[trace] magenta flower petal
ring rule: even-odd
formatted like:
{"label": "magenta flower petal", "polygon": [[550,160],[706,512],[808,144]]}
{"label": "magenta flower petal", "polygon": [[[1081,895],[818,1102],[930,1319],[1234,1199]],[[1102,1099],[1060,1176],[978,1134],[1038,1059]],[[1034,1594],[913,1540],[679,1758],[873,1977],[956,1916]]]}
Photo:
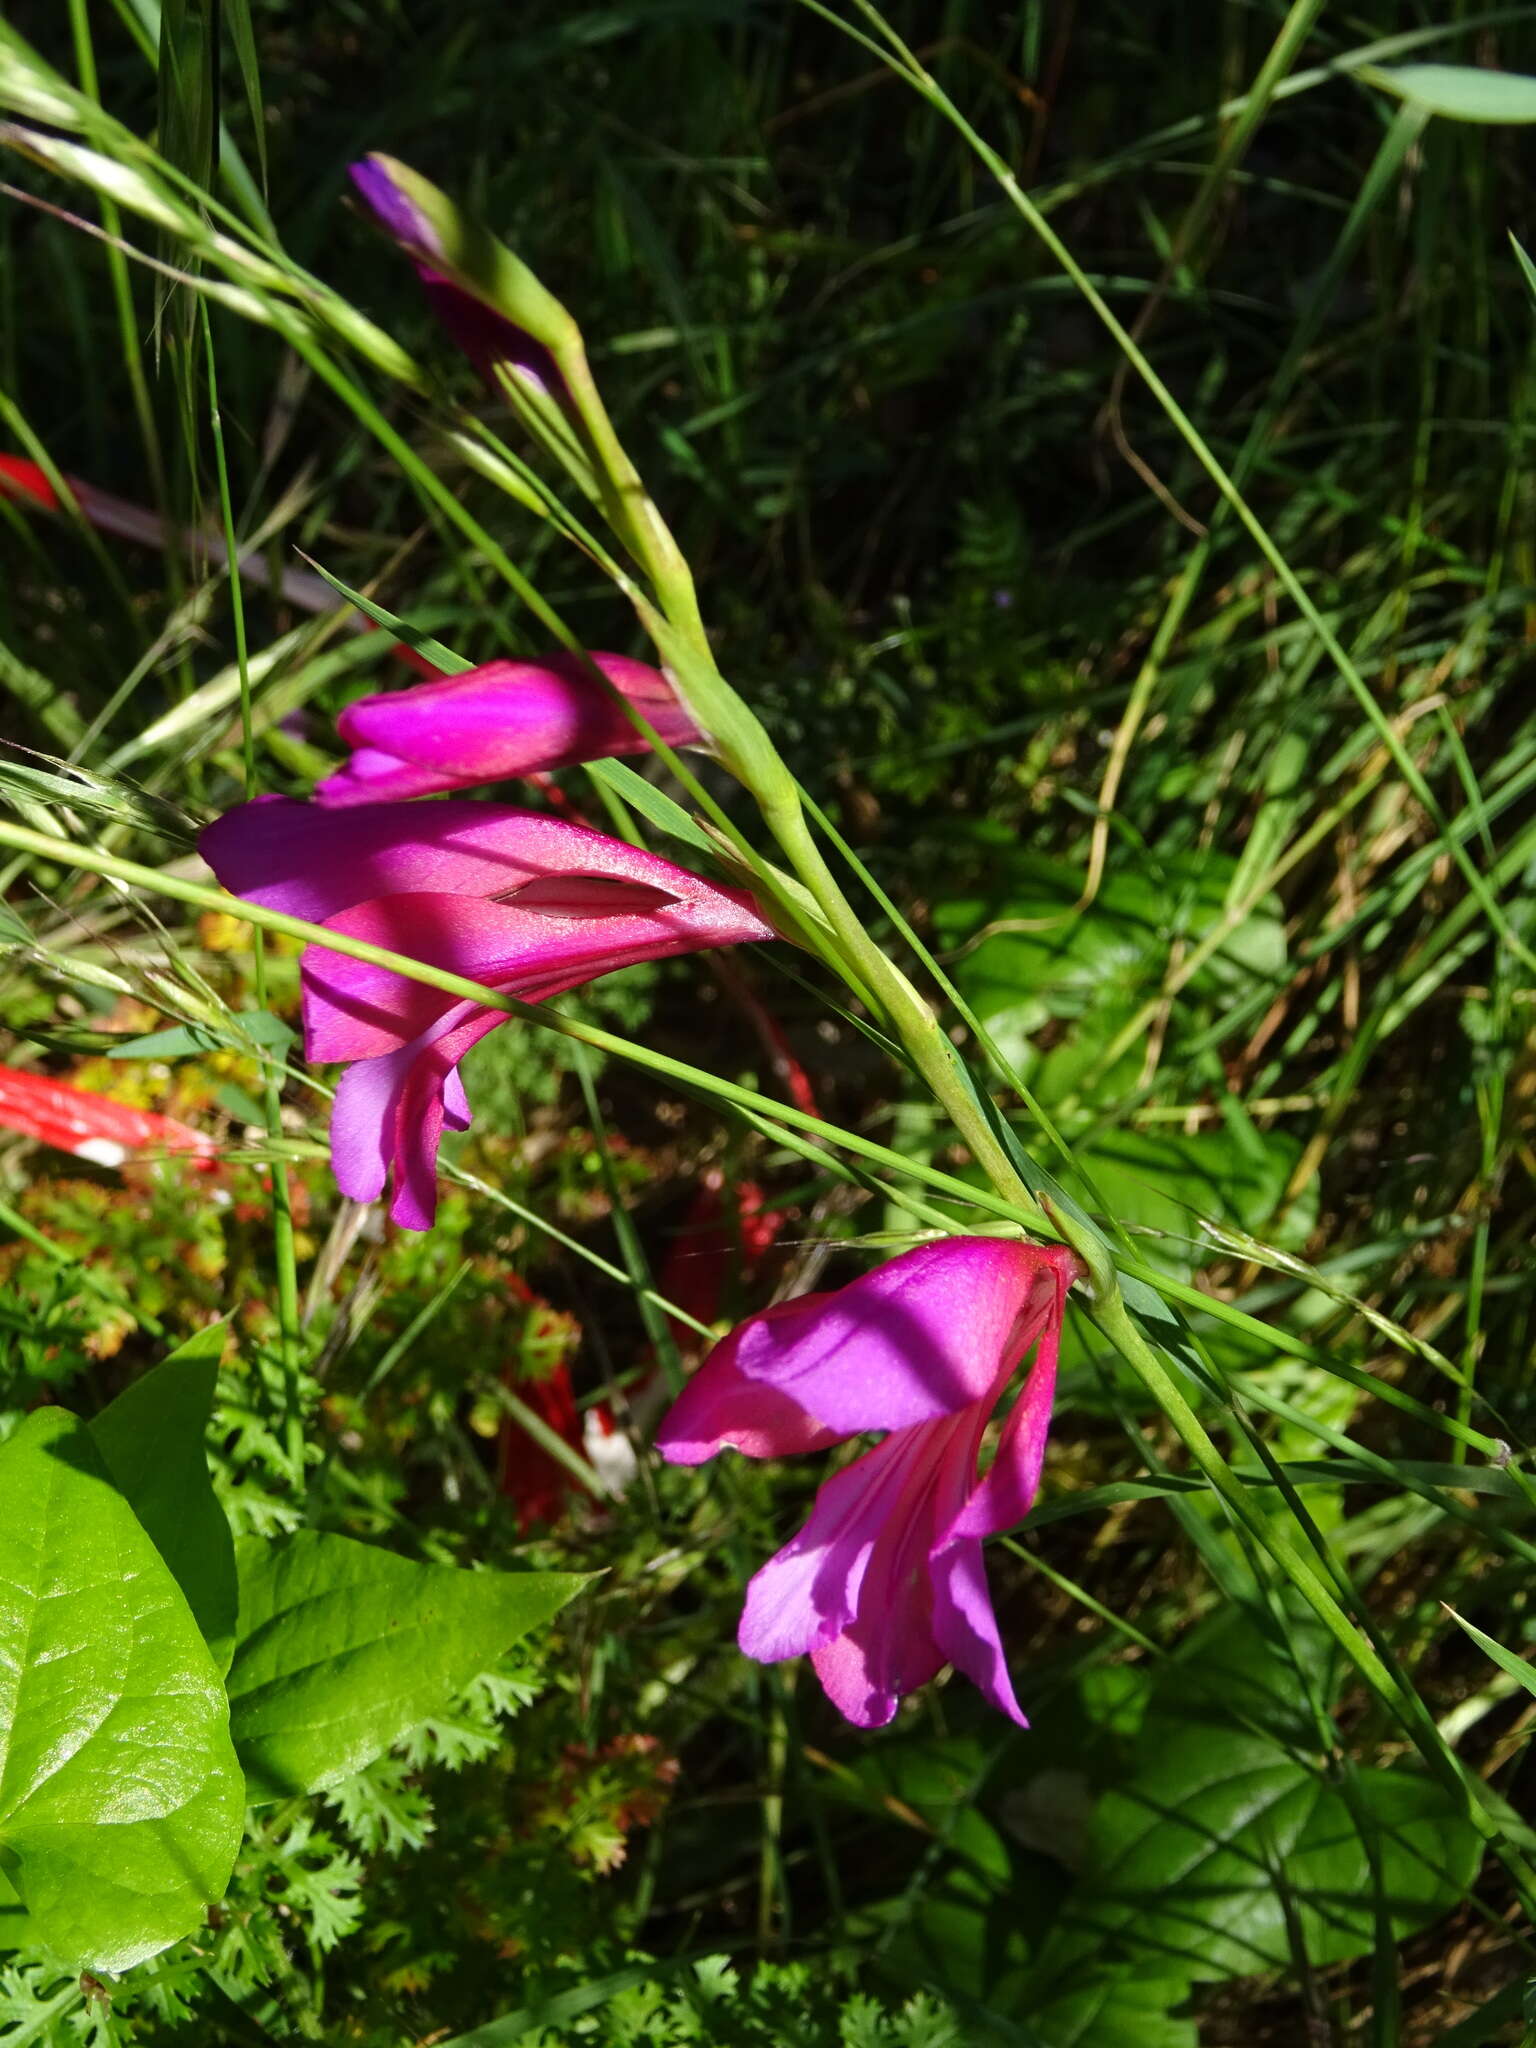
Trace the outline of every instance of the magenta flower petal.
{"label": "magenta flower petal", "polygon": [[1015,1330],[1036,1273],[1032,1248],[1004,1239],[952,1238],[905,1253],[831,1295],[789,1305],[798,1315],[750,1317],[720,1346],[741,1374],[790,1395],[805,1411],[841,1437],[876,1428],[896,1430],[945,1416],[990,1396],[1022,1352]]}
{"label": "magenta flower petal", "polygon": [[[522,903],[431,893],[403,893],[357,906],[326,920],[330,929],[440,967],[529,1001],[541,1001],[620,968],[697,950],[700,946],[762,935],[755,919],[748,925],[713,904],[680,903],[643,884],[587,878],[584,887],[600,894],[598,908],[523,909]],[[304,957],[306,1056],[320,1061],[373,1057],[420,1030],[450,999],[429,986],[349,956],[312,946]]]}
{"label": "magenta flower petal", "polygon": [[[456,676],[361,700],[342,713],[339,730],[355,753],[340,771],[317,786],[317,797],[329,805],[352,804],[460,788],[613,755],[644,752],[649,743],[580,658],[557,654],[539,662],[497,661]],[[649,665],[610,653],[590,656],[621,697],[633,703],[669,747],[694,743],[701,735],[664,676]]]}
{"label": "magenta flower petal", "polygon": [[971,1679],[994,1707],[1023,1727],[1029,1726],[1015,1696],[988,1586],[981,1543],[973,1539],[958,1539],[938,1551],[932,1561],[932,1625],[934,1641],[943,1658]]}
{"label": "magenta flower petal", "polygon": [[889,1724],[902,1696],[933,1680],[947,1660],[928,1637],[913,1633],[896,1637],[862,1621],[811,1653],[812,1666],[829,1699],[850,1723],[867,1731]]}
{"label": "magenta flower petal", "polygon": [[[453,1127],[467,1127],[467,1107],[456,1072],[442,1070],[443,1048],[455,1060],[469,1047],[458,1045],[457,1034],[478,1023],[480,1036],[498,1021],[495,1013],[465,1002],[445,1010],[416,1037],[384,1055],[356,1060],[340,1078],[333,1107],[331,1129],[333,1169],[342,1192],[356,1200],[374,1200],[381,1194],[402,1150],[401,1117],[409,1095],[421,1110],[420,1094],[439,1079],[446,1099],[452,1083],[452,1108],[465,1114]],[[443,1121],[447,1122],[448,1103],[445,1099]]]}
{"label": "magenta flower petal", "polygon": [[438,792],[444,786],[435,771],[414,765],[382,749],[356,745],[346,763],[337,773],[315,784],[315,800],[332,806],[361,804],[365,802],[398,801]]}
{"label": "magenta flower petal", "polygon": [[[377,966],[313,945],[306,949],[302,964],[306,1058],[321,1063],[381,1058],[414,1041],[450,1010],[464,1006],[445,992]],[[477,897],[403,892],[356,906],[327,919],[328,928],[479,981],[488,978],[482,970],[499,956],[498,905]]]}
{"label": "magenta flower petal", "polygon": [[855,1621],[863,1582],[872,1558],[909,1491],[913,1446],[909,1434],[889,1438],[823,1483],[810,1517],[801,1532],[760,1569],[749,1584],[737,1638],[744,1653],[761,1662],[804,1653],[830,1641]]}
{"label": "magenta flower petal", "polygon": [[[745,892],[715,885],[668,862],[563,820],[482,803],[376,804],[334,811],[274,797],[241,806],[204,831],[200,847],[223,883],[234,892],[529,1001],[540,1001],[629,964],[774,934]],[[316,944],[301,961],[308,1056],[353,1063],[339,1084],[332,1125],[333,1162],[340,1186],[357,1200],[375,1199],[393,1178],[392,1216],[408,1228],[427,1228],[435,1210],[435,1160],[442,1131],[467,1127],[471,1113],[456,1065],[473,1043],[507,1019],[507,1013]]]}
{"label": "magenta flower petal", "polygon": [[384,159],[371,156],[349,166],[349,174],[359,194],[366,202],[381,225],[404,250],[419,262],[439,265],[446,260],[445,252],[425,213],[407,194],[391,175]]}
{"label": "magenta flower petal", "polygon": [[472,1112],[460,1073],[455,1069],[444,1078],[444,1117],[446,1129],[463,1130],[469,1128],[472,1121]]}
{"label": "magenta flower petal", "polygon": [[[381,804],[341,811],[271,795],[234,808],[205,829],[198,845],[224,887],[253,901],[316,922],[354,904],[405,890],[488,896],[512,890],[545,873],[565,871],[578,860],[579,844],[567,835],[585,829],[530,812],[461,799],[428,806]],[[594,858],[614,844],[591,832]]]}
{"label": "magenta flower petal", "polygon": [[741,1378],[729,1387],[716,1378],[704,1399],[678,1415],[692,1389],[688,1387],[667,1420],[667,1437],[656,1441],[668,1461],[682,1466],[705,1463],[724,1443],[756,1459],[775,1458],[829,1448],[839,1440],[834,1432],[818,1427],[789,1397]]}
{"label": "magenta flower petal", "polygon": [[1036,1346],[1036,1357],[1025,1385],[1005,1423],[993,1463],[946,1534],[950,1537],[981,1537],[1017,1526],[1028,1514],[1037,1493],[1052,1410],[1065,1298],[1075,1270],[1074,1256],[1063,1247],[1037,1247],[1050,1284],[1035,1288],[1024,1319],[1023,1350]]}
{"label": "magenta flower petal", "polygon": [[[394,1166],[396,1191],[392,1209],[393,1220],[405,1228],[428,1230],[434,1221],[437,1198],[436,1161],[441,1134],[447,1121],[447,1089],[458,1063],[477,1041],[503,1021],[496,1014],[477,1009],[464,1019],[428,1035],[403,1087],[395,1121]],[[464,1102],[461,1084],[457,1100]]]}
{"label": "magenta flower petal", "polygon": [[[441,1134],[454,1109],[451,1127],[465,1128],[468,1107],[454,1069],[473,1044],[503,1020],[499,1014],[467,1003],[454,1006],[417,1038],[387,1055],[356,1061],[341,1078],[332,1112],[332,1158],[339,1188],[356,1200],[376,1199],[390,1173],[396,1182],[391,1217],[405,1228],[430,1229],[436,1209],[436,1160]],[[450,1106],[450,1083],[456,1084]]]}
{"label": "magenta flower petal", "polygon": [[416,271],[432,310],[450,338],[466,356],[492,393],[499,396],[498,370],[504,368],[516,374],[537,391],[564,402],[567,389],[551,352],[526,332],[451,279],[422,264]]}
{"label": "magenta flower petal", "polygon": [[459,798],[428,805],[382,804],[336,809],[271,795],[234,808],[203,831],[199,851],[230,892],[311,921],[323,921],[343,909],[401,891],[504,898],[528,887],[576,876],[638,883],[715,910],[722,924],[736,926],[709,944],[771,935],[746,893],[713,885],[667,861],[583,826],[525,809]]}
{"label": "magenta flower petal", "polygon": [[[747,1320],[711,1353],[662,1425],[657,1446],[673,1462],[696,1464],[727,1444],[755,1457],[781,1454],[870,1429],[889,1429],[884,1441],[823,1484],[805,1528],[755,1575],[748,1588],[738,1636],[742,1651],[764,1662],[808,1652],[829,1699],[855,1725],[874,1728],[890,1721],[900,1700],[949,1662],[970,1677],[998,1710],[1025,1726],[1011,1682],[988,1587],[979,1537],[1023,1518],[1038,1485],[1054,1388],[1060,1325],[1076,1262],[1064,1249],[995,1239],[955,1238],[910,1252],[839,1290],[775,1307]],[[990,1416],[1017,1364],[1033,1348],[1036,1359],[984,1480],[977,1463]]]}
{"label": "magenta flower petal", "polygon": [[860,1580],[849,1600],[849,1620],[836,1639],[813,1649],[813,1663],[829,1695],[846,1717],[863,1727],[882,1726],[893,1717],[900,1697],[931,1679],[947,1659],[934,1631],[934,1587],[929,1567],[939,1526],[953,1514],[974,1472],[976,1448],[984,1418],[979,1409],[895,1433],[848,1471],[884,1461],[891,1478],[881,1499],[867,1501],[864,1527],[875,1539]]}
{"label": "magenta flower petal", "polygon": [[370,1203],[383,1194],[393,1162],[396,1114],[405,1077],[415,1053],[415,1044],[406,1044],[390,1054],[353,1063],[338,1078],[332,1109],[330,1129],[332,1171],[341,1193],[353,1200]]}
{"label": "magenta flower petal", "polygon": [[[643,885],[600,881],[598,888],[635,895],[642,907],[627,912],[617,905],[587,916],[573,910],[550,914],[488,899],[431,893],[403,893],[356,906],[327,920],[328,928],[445,969],[530,1001],[542,1000],[624,966],[686,952],[717,940],[718,920],[700,930],[699,906],[675,903]],[[312,1060],[340,1060],[373,1057],[416,1032],[451,999],[431,987],[353,957],[314,947],[305,954],[306,1050]]]}
{"label": "magenta flower petal", "polygon": [[[827,1448],[841,1439],[839,1433],[817,1424],[789,1394],[742,1374],[734,1359],[734,1335],[723,1340],[710,1355],[709,1370],[695,1372],[664,1419],[655,1437],[656,1447],[670,1463],[700,1465],[727,1445],[747,1456],[762,1460]],[[792,1316],[829,1297],[819,1294],[772,1306],[761,1313],[766,1320]]]}

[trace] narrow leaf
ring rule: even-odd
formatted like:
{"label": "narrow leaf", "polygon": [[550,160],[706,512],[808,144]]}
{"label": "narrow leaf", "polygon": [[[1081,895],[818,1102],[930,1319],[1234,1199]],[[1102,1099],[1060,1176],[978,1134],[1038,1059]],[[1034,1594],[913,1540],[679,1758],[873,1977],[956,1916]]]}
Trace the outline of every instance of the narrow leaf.
{"label": "narrow leaf", "polygon": [[464,673],[475,665],[345,583],[317,561],[298,550],[302,560],[339,594],[377,624],[385,628],[448,676]]}
{"label": "narrow leaf", "polygon": [[1477,124],[1524,124],[1536,122],[1536,77],[1475,67],[1428,63],[1390,67],[1362,66],[1360,77],[1429,112],[1453,120]]}
{"label": "narrow leaf", "polygon": [[252,127],[263,191],[267,183],[265,116],[258,57],[250,8],[250,0],[223,0],[222,17],[229,27]]}
{"label": "narrow leaf", "polygon": [[107,1056],[116,1059],[174,1059],[233,1047],[239,1049],[243,1040],[284,1052],[297,1036],[290,1026],[268,1011],[239,1012],[239,1030],[196,1025],[186,1025],[114,1042]]}
{"label": "narrow leaf", "polygon": [[1515,1679],[1528,1691],[1536,1696],[1536,1666],[1507,1649],[1493,1638],[1466,1620],[1453,1608],[1446,1606],[1445,1611],[1451,1618],[1498,1666]]}
{"label": "narrow leaf", "polygon": [[588,774],[637,811],[661,831],[711,855],[717,854],[720,848],[684,808],[625,763],[617,760],[599,760],[585,764]]}
{"label": "narrow leaf", "polygon": [[158,122],[160,153],[166,161],[200,184],[211,185],[214,169],[214,141],[218,126],[216,51],[207,14],[207,0],[162,0],[158,64]]}

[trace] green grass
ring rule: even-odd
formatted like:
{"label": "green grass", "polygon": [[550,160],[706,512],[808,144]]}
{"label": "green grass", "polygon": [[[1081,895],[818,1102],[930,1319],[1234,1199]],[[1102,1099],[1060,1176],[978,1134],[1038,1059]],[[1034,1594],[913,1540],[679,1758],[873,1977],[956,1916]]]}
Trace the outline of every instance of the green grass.
{"label": "green grass", "polygon": [[[793,2011],[808,2043],[1519,2042],[1536,1872],[1529,1803],[1533,1223],[1532,996],[1532,296],[1506,238],[1530,213],[1525,132],[1430,119],[1362,78],[1366,66],[1428,59],[1536,71],[1529,9],[1429,18],[1315,6],[752,10],[691,0],[590,10],[284,8],[178,5],[71,8],[0,58],[7,192],[0,213],[0,403],[6,448],[222,537],[211,564],[1,505],[0,668],[5,1060],[139,1098],[215,1132],[229,1155],[227,1208],[198,1203],[172,1169],[122,1182],[17,1142],[0,1151],[0,1431],[47,1393],[91,1415],[186,1331],[231,1314],[215,1478],[238,1525],[358,1534],[422,1560],[606,1571],[558,1623],[504,1739],[493,1701],[378,1767],[348,1805],[275,1808],[246,1841],[229,1915],[89,2003],[24,1943],[0,1978],[0,2043],[210,2039],[779,2041]],[[946,1115],[924,1086],[920,1027],[845,931],[743,963],[815,1086],[821,1119],[788,1105],[741,999],[696,964],[596,990],[489,1041],[440,1230],[423,1242],[359,1227],[323,1167],[326,1081],[244,1013],[296,1014],[293,921],[228,926],[190,850],[197,824],[256,789],[304,793],[335,755],[334,713],[396,681],[390,620],[471,660],[570,642],[645,651],[573,499],[433,328],[407,268],[344,200],[344,164],[377,146],[484,214],[577,315],[612,419],[691,563],[716,656],[804,785],[814,842],[772,841],[743,790],[712,765],[560,779],[579,808],[692,865],[705,810],[751,862],[831,870],[861,924],[933,1004],[973,1078]],[[1041,1511],[989,1560],[1032,1734],[1004,1730],[957,1684],[934,1689],[878,1740],[856,1740],[793,1667],[749,1667],[733,1648],[742,1581],[804,1510],[806,1471],[659,1469],[626,1396],[679,1344],[662,1276],[700,1173],[717,1166],[790,1213],[770,1264],[733,1278],[722,1316],[840,1278],[934,1223],[1041,1222],[1036,1196],[1078,1204],[1128,1290],[1073,1319]],[[583,1399],[612,1398],[641,1458],[623,1503],[585,1501],[528,1540],[496,1485],[496,1433],[562,1346]],[[302,616],[227,567],[255,539],[273,567],[307,558],[376,608],[374,631]],[[179,1024],[218,1049],[107,1064],[109,1041]],[[1249,1782],[1267,1822],[1222,1805]]]}

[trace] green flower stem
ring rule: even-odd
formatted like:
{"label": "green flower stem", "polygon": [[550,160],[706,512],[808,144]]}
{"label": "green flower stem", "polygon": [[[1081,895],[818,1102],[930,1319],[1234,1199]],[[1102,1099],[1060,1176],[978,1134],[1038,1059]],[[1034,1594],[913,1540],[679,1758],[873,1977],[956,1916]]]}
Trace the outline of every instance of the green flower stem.
{"label": "green flower stem", "polygon": [[[609,526],[648,578],[657,602],[655,607],[620,574],[615,575],[672,672],[681,695],[725,765],[766,806],[792,799],[793,781],[760,720],[719,671],[712,652],[692,573],[683,551],[618,436],[594,379],[578,322],[538,286],[541,322],[531,329],[550,350],[576,413],[586,448],[568,451],[546,439],[544,444],[583,490],[594,486]],[[511,393],[525,417],[537,418],[538,408],[521,392]],[[506,251],[521,278],[532,283],[532,274]]]}
{"label": "green flower stem", "polygon": [[691,569],[618,437],[591,373],[578,326],[564,314],[545,335],[585,431],[610,524],[648,574],[662,609],[660,618],[641,602],[639,609],[688,704],[724,762],[757,800],[767,823],[836,935],[848,966],[854,967],[922,1076],[1001,1195],[1036,1217],[1039,1209],[978,1104],[953,1046],[911,982],[871,939],[831,871],[808,825],[793,777],[755,713],[720,673],[711,652]]}
{"label": "green flower stem", "polygon": [[986,1119],[965,1074],[958,1054],[939,1022],[907,977],[871,938],[844,895],[813,836],[796,792],[791,791],[791,802],[764,809],[767,822],[863,978],[879,1000],[887,1019],[934,1096],[942,1105],[997,1191],[1028,1216],[1040,1218],[1041,1209]]}
{"label": "green flower stem", "polygon": [[1284,1568],[1327,1628],[1348,1652],[1368,1684],[1390,1706],[1397,1708],[1403,1695],[1387,1668],[1347,1617],[1315,1566],[1268,1522],[1263,1522],[1192,1408],[1127,1311],[1117,1284],[1107,1293],[1101,1270],[1093,1274],[1094,1299],[1089,1311],[1092,1320],[1137,1373],[1150,1394],[1175,1427],[1201,1472],[1241,1525],[1257,1537]]}
{"label": "green flower stem", "polygon": [[622,445],[597,388],[577,323],[571,318],[568,335],[554,347],[556,365],[564,379],[587,436],[604,507],[611,524],[647,574],[674,625],[706,652],[708,643],[692,575],[675,538]]}

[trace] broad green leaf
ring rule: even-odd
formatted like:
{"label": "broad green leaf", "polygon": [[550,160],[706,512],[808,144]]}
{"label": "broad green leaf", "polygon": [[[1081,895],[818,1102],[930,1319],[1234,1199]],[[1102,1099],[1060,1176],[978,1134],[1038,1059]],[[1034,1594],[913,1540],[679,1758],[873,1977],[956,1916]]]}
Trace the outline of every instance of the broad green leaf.
{"label": "broad green leaf", "polygon": [[180,1589],[108,1474],[85,1425],[59,1408],[30,1415],[0,1453],[0,1858],[42,1942],[70,1967],[119,1972],[192,1931],[225,1888],[240,1838],[245,1793],[229,1736],[226,1703],[217,1673]]}
{"label": "broad green leaf", "polygon": [[1188,2000],[1190,1982],[1180,1974],[1161,1976],[1144,1969],[1105,1967],[1081,1986],[1030,2009],[1030,2024],[1042,2048],[1197,2048],[1196,2021],[1173,2016],[1173,2008]]}
{"label": "broad green leaf", "polygon": [[1291,1601],[1283,1635],[1276,1619],[1232,1605],[1192,1631],[1174,1656],[1158,1669],[1157,1711],[1207,1722],[1217,1718],[1257,1728],[1282,1742],[1304,1749],[1316,1747],[1319,1732],[1312,1701],[1326,1714],[1335,1702],[1339,1686],[1341,1650],[1317,1618],[1297,1601]]}
{"label": "broad green leaf", "polygon": [[1461,1629],[1505,1672],[1516,1679],[1528,1691],[1536,1696],[1536,1666],[1506,1648],[1495,1639],[1467,1621],[1451,1607],[1445,1610]]}
{"label": "broad green leaf", "polygon": [[[1072,1988],[1092,1981],[1106,1952],[1164,1975],[1172,1968],[1197,1981],[1289,1968],[1297,1939],[1314,1968],[1370,1952],[1377,1918],[1371,1859],[1345,1797],[1324,1774],[1265,1736],[1176,1710],[1148,1717],[1133,1774],[1104,1795],[1094,1818],[1090,1858],[1042,1960],[1042,1974]],[[1461,1804],[1436,1782],[1409,1770],[1356,1772],[1353,1794],[1381,1872],[1384,1908],[1398,1939],[1427,1924],[1460,1898],[1481,1860],[1482,1842]]]}
{"label": "broad green leaf", "polygon": [[973,1737],[958,1736],[947,1738],[920,1737],[883,1743],[859,1756],[848,1779],[837,1782],[837,1791],[844,1797],[861,1787],[871,1811],[887,1810],[892,1804],[922,1817],[977,1873],[998,1881],[1007,1877],[1011,1861],[1006,1845],[973,1803],[995,1760],[995,1743],[990,1747]]}
{"label": "broad green leaf", "polygon": [[1536,122],[1536,77],[1470,66],[1426,63],[1387,67],[1366,66],[1360,70],[1360,77],[1418,107],[1451,120],[1479,124],[1524,124]]}
{"label": "broad green leaf", "polygon": [[1094,1726],[1124,1740],[1134,1739],[1144,1721],[1152,1691],[1152,1676],[1141,1666],[1118,1664],[1089,1665],[1077,1681],[1077,1696],[1082,1712]]}
{"label": "broad green leaf", "polygon": [[[1221,1128],[1191,1133],[1166,1129],[1128,1128],[1102,1134],[1082,1145],[1074,1159],[1108,1210],[1125,1224],[1155,1234],[1139,1241],[1149,1262],[1185,1277],[1209,1260],[1209,1251],[1197,1225],[1203,1216],[1262,1235],[1301,1151],[1297,1141],[1282,1131],[1263,1133],[1257,1146],[1240,1142]],[[1283,1234],[1289,1242],[1306,1236],[1316,1209],[1315,1196],[1293,1207]]]}
{"label": "broad green leaf", "polygon": [[0,1952],[37,1947],[38,1937],[15,1888],[0,1870]]}
{"label": "broad green leaf", "polygon": [[179,1584],[220,1671],[226,1671],[233,1651],[236,1609],[234,1546],[228,1522],[213,1489],[206,1454],[206,1439],[226,1332],[221,1323],[196,1334],[147,1375],[130,1385],[89,1425],[92,1439],[111,1476]]}
{"label": "broad green leaf", "polygon": [[[946,946],[975,942],[950,968],[956,985],[1011,1059],[1027,1068],[1032,1056],[1029,1040],[1047,1021],[1096,1018],[1104,1042],[1133,1005],[1156,993],[1176,941],[1192,948],[1219,926],[1225,915],[1235,864],[1221,857],[1180,858],[1143,870],[1131,869],[1111,874],[1088,909],[1076,909],[1083,876],[1066,863],[989,846],[984,889],[936,905],[935,926]],[[1191,995],[1245,993],[1256,984],[1281,984],[1286,966],[1285,935],[1277,905],[1267,902],[1228,932],[1187,986]]]}
{"label": "broad green leaf", "polygon": [[246,1539],[236,1545],[239,1580],[239,1634],[228,1682],[234,1735],[253,1803],[324,1789],[357,1772],[494,1662],[524,1633],[553,1616],[586,1581],[578,1574],[475,1572],[413,1562],[383,1550],[327,1533],[303,1532],[280,1542]]}

